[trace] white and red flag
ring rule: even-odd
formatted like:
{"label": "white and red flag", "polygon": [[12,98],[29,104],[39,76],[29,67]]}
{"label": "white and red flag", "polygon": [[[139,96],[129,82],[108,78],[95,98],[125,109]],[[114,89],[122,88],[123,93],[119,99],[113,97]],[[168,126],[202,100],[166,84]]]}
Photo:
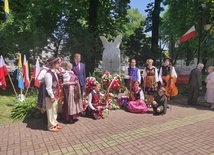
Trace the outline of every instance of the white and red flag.
{"label": "white and red flag", "polygon": [[197,33],[196,32],[194,24],[180,39],[180,43],[182,43],[189,40],[194,37],[195,37]]}
{"label": "white and red flag", "polygon": [[39,58],[37,58],[36,64],[34,68],[32,77],[34,77],[34,87],[35,85],[38,89],[40,85],[40,84],[38,80],[38,76],[40,72]]}
{"label": "white and red flag", "polygon": [[6,86],[6,82],[5,77],[9,74],[4,61],[3,56],[1,56],[0,59],[0,89],[1,87],[4,91],[5,90],[7,85]]}
{"label": "white and red flag", "polygon": [[24,81],[24,85],[27,89],[30,85],[29,74],[29,68],[28,61],[26,59],[26,55],[24,55],[23,66],[23,73]]}

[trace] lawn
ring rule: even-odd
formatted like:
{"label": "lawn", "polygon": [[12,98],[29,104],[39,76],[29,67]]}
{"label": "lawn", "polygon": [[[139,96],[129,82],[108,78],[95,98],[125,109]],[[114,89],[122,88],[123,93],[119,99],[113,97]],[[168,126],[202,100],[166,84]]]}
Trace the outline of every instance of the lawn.
{"label": "lawn", "polygon": [[9,87],[8,86],[6,90],[1,90],[0,88],[0,124],[4,124],[9,123],[15,122],[14,121],[10,116],[12,108],[15,106],[15,102],[16,98],[14,93],[12,89]]}
{"label": "lawn", "polygon": [[[6,90],[4,90],[0,89],[0,124],[6,124],[14,122],[17,122],[17,120],[12,119],[11,116],[11,110],[15,107],[16,103],[16,99],[17,99],[13,90],[11,86],[9,85]],[[35,98],[35,93],[36,93],[35,89],[30,89],[28,93],[27,98]],[[20,90],[17,90],[17,93],[20,94]],[[25,93],[24,91],[23,94]]]}

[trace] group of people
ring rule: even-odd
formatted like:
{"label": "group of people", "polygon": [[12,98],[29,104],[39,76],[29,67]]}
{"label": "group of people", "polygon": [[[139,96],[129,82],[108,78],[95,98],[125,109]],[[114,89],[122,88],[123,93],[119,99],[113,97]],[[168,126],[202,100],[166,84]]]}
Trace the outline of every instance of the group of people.
{"label": "group of people", "polygon": [[75,123],[78,119],[79,114],[83,111],[82,95],[84,90],[86,76],[85,65],[79,61],[81,61],[81,55],[77,53],[74,56],[74,63],[67,62],[63,62],[62,59],[53,57],[49,59],[45,62],[45,65],[38,75],[38,79],[40,84],[39,90],[37,107],[41,109],[42,113],[47,116],[48,131],[49,130],[53,132],[58,132],[62,127],[58,124],[57,119],[59,115],[63,117],[67,122],[71,123]]}
{"label": "group of people", "polygon": [[[171,58],[167,57],[164,59],[164,63],[160,68],[158,74],[158,70],[154,65],[153,67],[153,62],[152,58],[147,60],[147,65],[144,69],[142,75],[141,74],[140,69],[136,67],[136,60],[131,58],[130,62],[130,66],[125,70],[125,74],[124,77],[126,80],[126,85],[130,90],[131,94],[130,98],[133,98],[134,101],[129,102],[127,106],[128,110],[132,112],[138,112],[143,113],[148,112],[148,108],[153,108],[155,116],[157,114],[165,114],[168,106],[167,104],[167,100],[169,100],[172,96],[176,96],[178,93],[177,86],[176,88],[175,84],[177,77],[177,75],[175,70],[171,63]],[[146,103],[144,97],[144,96],[144,92],[146,95]],[[142,89],[141,87],[140,83],[141,85],[142,83]]]}
{"label": "group of people", "polygon": [[[47,116],[47,121],[48,131],[57,132],[63,127],[58,124],[57,119],[60,115],[67,122],[72,124],[78,121],[78,117],[84,111],[85,116],[95,119],[101,119],[103,110],[109,108],[109,106],[106,101],[103,102],[101,98],[106,99],[109,93],[102,94],[100,91],[101,87],[100,83],[96,83],[91,91],[88,95],[87,107],[84,110],[83,101],[84,88],[86,84],[86,76],[85,65],[81,61],[81,55],[77,53],[74,56],[74,62],[70,63],[59,58],[51,58],[47,60],[45,65],[38,76],[38,79],[40,83],[37,106],[41,109],[42,113]],[[139,113],[144,113],[148,112],[150,107],[153,108],[154,115],[166,114],[167,108],[168,107],[167,102],[172,96],[176,96],[178,92],[177,88],[175,85],[177,75],[174,68],[171,63],[171,59],[168,57],[164,59],[164,65],[158,70],[153,64],[153,59],[147,59],[147,67],[143,70],[143,74],[141,75],[140,69],[136,67],[136,60],[131,58],[130,65],[125,72],[124,79],[126,79],[126,86],[129,90],[127,108],[130,112]],[[214,77],[213,68],[209,68],[210,75],[207,77],[206,82],[209,89],[211,85],[213,86],[213,79]],[[198,70],[190,72],[190,81],[196,77],[194,76],[201,77],[198,75]],[[209,97],[213,95],[213,87],[207,93],[206,99],[209,101],[214,99]],[[197,94],[188,100],[189,105],[194,102]],[[192,94],[196,93],[195,87],[189,87]],[[147,95],[145,100],[144,92]],[[141,77],[143,81],[141,86]],[[199,71],[202,68],[198,67]]]}
{"label": "group of people", "polygon": [[[205,66],[201,63],[199,63],[197,67],[191,71],[190,75],[189,76],[189,84],[190,88],[189,91],[188,104],[191,105],[197,105],[198,103],[199,91],[202,90],[202,74],[201,72],[204,67]],[[205,80],[206,86],[205,100],[209,103],[211,104],[211,108],[214,108],[214,66],[210,66],[209,68],[208,66],[208,74]]]}

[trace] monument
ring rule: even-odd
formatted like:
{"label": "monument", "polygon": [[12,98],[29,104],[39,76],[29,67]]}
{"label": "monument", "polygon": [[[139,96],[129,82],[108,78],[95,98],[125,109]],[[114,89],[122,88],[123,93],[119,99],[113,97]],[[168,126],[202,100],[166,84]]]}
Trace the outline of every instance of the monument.
{"label": "monument", "polygon": [[116,73],[120,75],[121,69],[121,64],[120,51],[119,47],[122,39],[122,35],[118,35],[114,41],[115,42],[110,41],[109,43],[106,38],[102,36],[100,36],[100,38],[102,42],[104,49],[102,59],[103,74],[104,73],[109,70],[110,74],[114,74]]}

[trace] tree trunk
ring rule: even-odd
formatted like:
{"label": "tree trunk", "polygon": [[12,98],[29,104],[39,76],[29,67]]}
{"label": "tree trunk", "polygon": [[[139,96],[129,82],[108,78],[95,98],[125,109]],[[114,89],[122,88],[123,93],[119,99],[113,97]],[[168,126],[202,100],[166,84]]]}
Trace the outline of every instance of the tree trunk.
{"label": "tree trunk", "polygon": [[89,20],[88,19],[89,23],[89,32],[92,34],[93,38],[92,45],[90,45],[93,47],[89,49],[92,49],[91,53],[95,53],[89,58],[88,59],[87,55],[85,55],[86,65],[86,73],[88,77],[89,73],[93,74],[92,73],[94,72],[95,66],[96,54],[97,52],[96,47],[96,41],[98,37],[97,26],[98,28],[97,18],[98,10],[99,0],[90,0],[89,3],[89,18],[88,16]]}
{"label": "tree trunk", "polygon": [[154,11],[153,9],[152,18],[152,31],[151,46],[151,58],[155,60],[154,61],[157,59],[158,51],[159,48],[158,47],[159,31],[159,23],[160,5],[162,0],[155,0]]}

